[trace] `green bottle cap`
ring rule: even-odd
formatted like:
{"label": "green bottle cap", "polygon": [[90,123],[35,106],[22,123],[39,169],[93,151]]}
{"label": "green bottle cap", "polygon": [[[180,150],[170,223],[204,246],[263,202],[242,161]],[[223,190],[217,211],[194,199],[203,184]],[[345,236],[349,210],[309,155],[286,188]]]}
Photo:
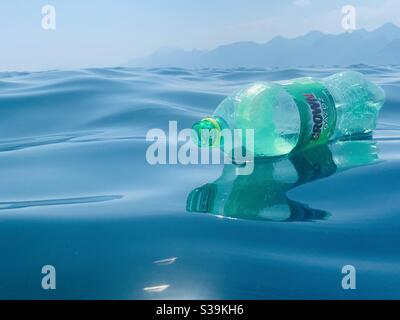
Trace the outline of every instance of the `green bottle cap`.
{"label": "green bottle cap", "polygon": [[220,145],[221,133],[221,128],[219,124],[216,119],[209,117],[204,119],[194,124],[192,128],[194,132],[193,141],[200,147],[212,146],[214,147]]}

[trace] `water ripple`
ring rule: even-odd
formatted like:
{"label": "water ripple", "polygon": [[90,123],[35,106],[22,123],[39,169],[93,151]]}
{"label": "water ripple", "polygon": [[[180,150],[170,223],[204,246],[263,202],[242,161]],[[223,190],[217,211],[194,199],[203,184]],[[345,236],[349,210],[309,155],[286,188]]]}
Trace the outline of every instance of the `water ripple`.
{"label": "water ripple", "polygon": [[100,196],[80,197],[70,198],[52,199],[38,200],[24,201],[4,202],[0,202],[0,210],[20,209],[22,208],[44,206],[55,206],[64,205],[83,204],[92,203],[103,202],[121,199],[124,196],[118,195],[107,195],[105,196]]}

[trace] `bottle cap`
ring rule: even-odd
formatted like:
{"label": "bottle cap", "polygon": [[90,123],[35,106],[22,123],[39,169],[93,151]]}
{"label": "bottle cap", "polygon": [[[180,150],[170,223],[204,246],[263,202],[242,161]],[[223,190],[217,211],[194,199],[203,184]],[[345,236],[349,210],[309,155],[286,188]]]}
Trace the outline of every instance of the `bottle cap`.
{"label": "bottle cap", "polygon": [[221,128],[219,124],[216,119],[209,117],[204,119],[194,124],[192,128],[194,131],[193,141],[200,147],[213,146],[219,146],[221,137]]}

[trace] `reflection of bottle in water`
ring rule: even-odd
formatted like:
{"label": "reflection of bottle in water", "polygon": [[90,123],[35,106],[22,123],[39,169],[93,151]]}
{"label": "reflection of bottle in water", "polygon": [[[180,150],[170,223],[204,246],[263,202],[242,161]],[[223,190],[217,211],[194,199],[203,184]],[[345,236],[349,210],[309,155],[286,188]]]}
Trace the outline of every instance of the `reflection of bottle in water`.
{"label": "reflection of bottle in water", "polygon": [[378,161],[378,155],[376,145],[373,141],[365,140],[361,141],[345,141],[337,142],[327,145],[323,145],[297,153],[290,157],[280,157],[268,158],[261,162],[256,162],[253,173],[247,176],[241,175],[236,175],[236,165],[225,165],[221,176],[214,182],[193,190],[189,195],[187,201],[187,212],[202,212],[237,218],[282,221],[305,220],[316,220],[326,218],[328,214],[324,211],[312,209],[307,206],[287,198],[286,193],[291,189],[314,180],[329,176],[335,173],[354,167],[372,164]]}
{"label": "reflection of bottle in water", "polygon": [[382,89],[365,78],[361,73],[348,71],[330,76],[321,80],[317,80],[310,78],[303,78],[277,83],[258,83],[250,85],[227,98],[219,105],[212,117],[203,119],[195,124],[193,128],[197,134],[197,142],[200,146],[213,145],[219,145],[222,149],[225,141],[221,135],[222,130],[244,129],[254,129],[254,153],[255,157],[284,155],[291,152],[305,149],[344,136],[350,136],[362,134],[370,134],[375,127],[378,112],[384,103],[385,95]]}

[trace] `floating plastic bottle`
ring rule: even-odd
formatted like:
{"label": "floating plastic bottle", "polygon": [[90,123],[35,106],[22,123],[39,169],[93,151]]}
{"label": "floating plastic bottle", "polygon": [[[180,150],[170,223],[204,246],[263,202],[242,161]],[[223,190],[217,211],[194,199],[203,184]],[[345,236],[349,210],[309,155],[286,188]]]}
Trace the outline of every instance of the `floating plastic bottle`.
{"label": "floating plastic bottle", "polygon": [[[352,71],[345,71],[320,80],[309,78],[301,78],[288,81],[255,83],[243,89],[228,97],[218,106],[213,115],[198,122],[193,127],[198,146],[218,146],[224,149],[224,131],[242,130],[243,134],[246,129],[252,129],[254,134],[254,144],[252,152],[256,157],[278,156],[293,153],[343,137],[349,137],[372,134],[376,124],[378,113],[385,101],[385,93],[381,88],[368,80],[361,73]],[[228,153],[233,150],[223,150]]]}

